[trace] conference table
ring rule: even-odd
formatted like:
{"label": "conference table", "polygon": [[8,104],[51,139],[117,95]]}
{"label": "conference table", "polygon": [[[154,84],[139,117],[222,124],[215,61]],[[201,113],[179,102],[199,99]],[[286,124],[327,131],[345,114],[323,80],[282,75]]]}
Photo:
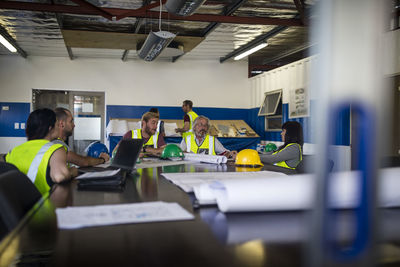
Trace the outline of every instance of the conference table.
{"label": "conference table", "polygon": [[[137,174],[127,176],[126,184],[122,191],[87,191],[78,189],[76,180],[54,186],[50,194],[42,198],[23,219],[17,227],[0,243],[0,266],[16,265],[23,266],[203,266],[307,266],[306,249],[310,237],[308,213],[303,211],[288,212],[222,213],[214,206],[196,207],[193,194],[188,194],[164,178],[160,173],[167,172],[204,172],[223,171],[234,172],[237,168],[230,162],[222,168],[218,165],[206,164],[186,164],[140,169]],[[145,202],[152,201],[176,202],[195,216],[194,220],[129,224],[83,228],[71,230],[58,229],[55,208]],[[383,251],[380,260],[383,266],[400,266],[399,246],[400,234],[400,212],[396,210],[385,210],[385,231],[379,252]],[[266,165],[263,170],[279,171],[295,175],[295,171],[274,166]]]}

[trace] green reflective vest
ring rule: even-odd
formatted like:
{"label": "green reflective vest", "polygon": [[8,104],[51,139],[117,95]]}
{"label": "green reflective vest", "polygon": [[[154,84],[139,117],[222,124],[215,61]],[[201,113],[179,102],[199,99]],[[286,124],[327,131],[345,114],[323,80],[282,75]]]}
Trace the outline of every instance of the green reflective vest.
{"label": "green reflective vest", "polygon": [[207,134],[204,139],[201,145],[199,147],[197,144],[195,138],[195,134],[191,133],[185,138],[186,146],[186,152],[192,152],[198,154],[205,152],[210,155],[216,155],[215,150],[215,137]]}
{"label": "green reflective vest", "polygon": [[183,139],[184,138],[193,132],[193,126],[194,120],[199,116],[193,111],[191,111],[186,114],[188,115],[190,119],[189,124],[189,130],[187,132],[183,132],[182,135]]}
{"label": "green reflective vest", "polygon": [[28,176],[30,180],[34,183],[37,188],[42,195],[46,193],[50,190],[50,186],[48,184],[46,179],[47,175],[47,168],[51,157],[54,152],[58,149],[64,147],[60,144],[55,144],[47,140],[41,139],[34,140],[28,141],[16,147],[9,152],[6,156],[6,162],[10,163],[14,165],[22,172]]}
{"label": "green reflective vest", "polygon": [[[157,132],[152,136],[148,139],[148,141],[142,146],[153,146],[154,148],[158,148],[157,144],[158,142],[159,132]],[[132,130],[132,139],[142,139],[141,129],[136,129],[138,130]]]}
{"label": "green reflective vest", "polygon": [[[303,161],[302,160],[302,155],[301,146],[299,144],[295,143],[289,143],[288,145],[281,149],[273,153],[272,155],[278,153],[284,149],[292,145],[297,145],[299,148],[300,154],[300,158],[299,162]],[[275,163],[274,165],[282,167],[291,169],[295,169],[295,167],[291,167],[287,165],[285,161],[280,161],[282,162]]]}

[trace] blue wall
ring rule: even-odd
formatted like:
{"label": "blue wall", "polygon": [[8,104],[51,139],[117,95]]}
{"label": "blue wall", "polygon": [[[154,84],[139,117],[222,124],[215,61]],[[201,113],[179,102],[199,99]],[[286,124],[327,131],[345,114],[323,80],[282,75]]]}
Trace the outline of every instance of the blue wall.
{"label": "blue wall", "polygon": [[[14,123],[19,123],[19,128],[21,123],[25,123],[26,127],[26,122],[28,117],[30,113],[30,103],[22,103],[4,102],[0,102],[0,137],[25,137],[25,129],[14,129]],[[3,107],[8,107],[8,110],[3,110]]]}
{"label": "blue wall", "polygon": [[[141,118],[143,114],[153,107],[158,108],[160,115],[160,119],[183,119],[184,113],[181,107],[169,107],[161,106],[163,107],[153,106],[131,106],[111,105],[107,105],[106,118],[108,124],[110,118]],[[242,120],[247,121],[248,117],[249,109],[218,108],[196,107],[192,109],[197,113],[205,116],[213,120]]]}
{"label": "blue wall", "polygon": [[[263,116],[258,117],[258,108],[248,109],[220,108],[195,107],[193,110],[197,113],[208,117],[213,120],[243,120],[260,135],[262,140],[281,141],[280,132],[265,132],[265,121]],[[21,129],[14,129],[14,123],[26,122],[30,112],[30,103],[22,103],[0,102],[0,137],[25,137],[25,130]],[[110,118],[140,118],[142,114],[148,111],[152,106],[135,106],[107,105],[106,114],[106,122],[108,123]],[[335,145],[350,145],[350,112],[348,111],[337,121],[335,139]],[[294,119],[303,125],[304,136],[305,142],[310,142],[315,139],[316,130],[309,117],[302,118]],[[161,119],[179,119],[183,118],[184,114],[181,107],[155,107],[159,108]],[[288,104],[283,104],[283,122],[288,121]],[[315,106],[315,101],[311,101],[311,114]],[[2,106],[8,106],[10,110],[3,110]]]}
{"label": "blue wall", "polygon": [[[265,116],[258,116],[259,108],[254,108],[249,110],[248,118],[246,121],[260,136],[262,140],[277,141],[281,141],[280,131],[265,131]],[[336,123],[336,129],[334,145],[350,145],[350,111],[345,111]],[[308,143],[314,143],[315,137],[317,130],[310,117],[306,117],[293,119],[289,119],[289,111],[288,104],[283,104],[282,110],[283,116],[283,122],[290,121],[288,120],[297,121],[302,124],[303,127],[304,141]],[[310,106],[310,113],[312,113],[316,105],[316,101],[311,101]]]}

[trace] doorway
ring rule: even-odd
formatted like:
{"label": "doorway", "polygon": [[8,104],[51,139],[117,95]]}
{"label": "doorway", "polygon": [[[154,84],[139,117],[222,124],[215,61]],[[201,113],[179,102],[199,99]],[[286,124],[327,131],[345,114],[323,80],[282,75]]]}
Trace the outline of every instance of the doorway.
{"label": "doorway", "polygon": [[86,147],[92,142],[97,141],[104,143],[105,106],[105,93],[103,92],[54,90],[40,89],[32,89],[32,104],[33,110],[40,108],[47,108],[54,109],[58,107],[62,107],[70,110],[74,118],[75,128],[72,136],[66,141],[72,150],[79,154],[83,154]]}

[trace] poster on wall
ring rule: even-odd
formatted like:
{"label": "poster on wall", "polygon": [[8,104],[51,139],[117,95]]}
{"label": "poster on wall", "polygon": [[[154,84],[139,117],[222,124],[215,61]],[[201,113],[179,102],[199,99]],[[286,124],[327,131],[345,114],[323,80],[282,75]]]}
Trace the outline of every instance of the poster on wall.
{"label": "poster on wall", "polygon": [[310,103],[307,90],[306,88],[295,88],[297,89],[292,89],[289,91],[290,95],[289,102],[289,118],[296,118],[309,116],[309,111]]}

